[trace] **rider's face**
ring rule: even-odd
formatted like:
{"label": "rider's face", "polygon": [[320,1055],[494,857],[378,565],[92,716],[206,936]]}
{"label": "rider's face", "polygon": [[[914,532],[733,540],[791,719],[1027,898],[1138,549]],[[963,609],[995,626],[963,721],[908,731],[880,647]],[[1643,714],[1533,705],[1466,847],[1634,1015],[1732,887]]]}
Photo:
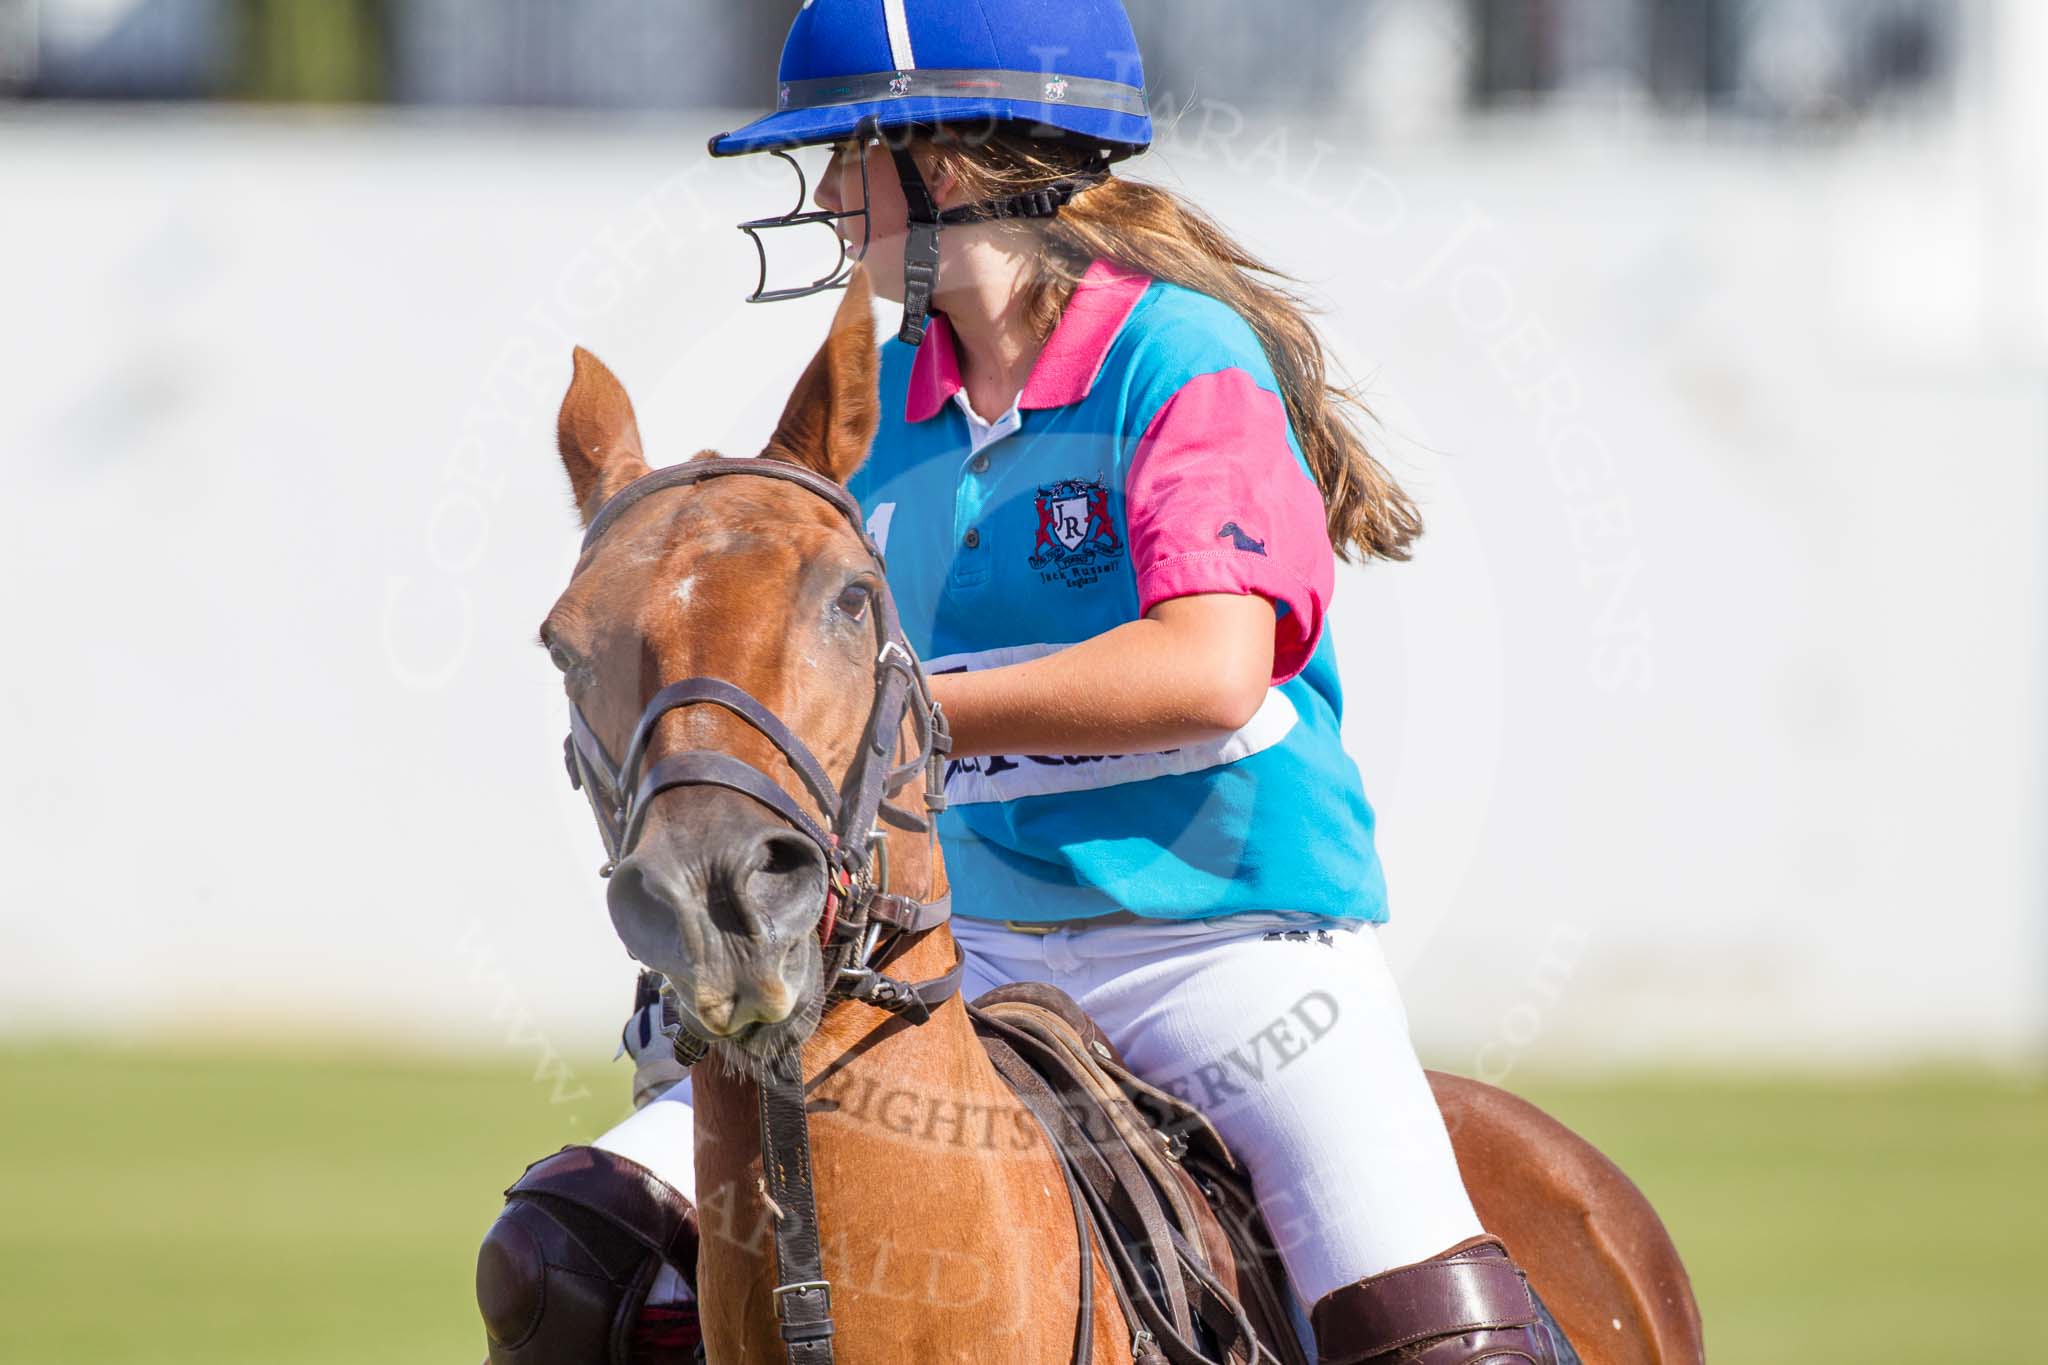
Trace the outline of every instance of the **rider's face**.
{"label": "rider's face", "polygon": [[[907,234],[907,205],[893,157],[878,139],[863,143],[850,141],[834,147],[829,166],[821,176],[813,199],[818,208],[832,212],[858,210],[862,203],[862,160],[865,156],[868,215],[864,231],[869,239],[865,259],[876,295],[893,302],[902,302],[904,241]],[[864,230],[861,220],[853,219],[836,224],[852,255],[861,252]]]}

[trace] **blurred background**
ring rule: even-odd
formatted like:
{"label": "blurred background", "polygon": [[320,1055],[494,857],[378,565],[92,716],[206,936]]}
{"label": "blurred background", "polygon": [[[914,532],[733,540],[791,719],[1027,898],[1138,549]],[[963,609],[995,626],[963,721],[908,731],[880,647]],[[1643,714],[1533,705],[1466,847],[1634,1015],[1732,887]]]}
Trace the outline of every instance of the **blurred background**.
{"label": "blurred background", "polygon": [[[1387,933],[1426,1059],[1533,1096],[1617,1157],[1665,1212],[1695,1274],[1717,1360],[1949,1360],[2022,1339],[2017,1284],[2048,1267],[2032,1233],[2048,1184],[2048,76],[2048,5],[2002,0],[1131,0],[1162,140],[1127,171],[1182,188],[1303,285],[1431,527],[1414,564],[1346,572],[1333,615],[1347,682],[1346,735],[1378,808],[1396,916]],[[624,1115],[626,1069],[606,1063],[633,981],[605,915],[588,813],[562,780],[560,685],[531,636],[573,563],[576,524],[551,438],[572,344],[590,345],[626,380],[656,461],[759,449],[834,300],[749,308],[755,257],[732,224],[786,208],[796,184],[772,159],[712,164],[703,142],[765,108],[790,0],[0,0],[0,450],[11,517],[0,551],[11,628],[0,698],[8,739],[0,841],[0,1360],[472,1360],[482,1352],[467,1283],[476,1240],[521,1165]]]}

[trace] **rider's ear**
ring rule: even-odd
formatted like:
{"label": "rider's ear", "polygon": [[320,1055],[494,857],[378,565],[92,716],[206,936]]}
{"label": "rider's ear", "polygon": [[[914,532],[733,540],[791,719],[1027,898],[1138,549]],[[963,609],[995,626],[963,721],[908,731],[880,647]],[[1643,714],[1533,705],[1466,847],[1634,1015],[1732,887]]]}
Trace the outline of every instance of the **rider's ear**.
{"label": "rider's ear", "polygon": [[934,157],[920,158],[921,168],[934,204],[943,209],[957,206],[960,181],[948,162],[943,162]]}
{"label": "rider's ear", "polygon": [[878,366],[870,283],[865,267],[855,266],[828,338],[799,380],[763,456],[797,464],[843,484],[867,457],[879,421]]}
{"label": "rider's ear", "polygon": [[580,346],[574,350],[574,375],[558,416],[558,448],[584,522],[587,526],[608,497],[648,471],[632,405],[622,385],[603,363]]}

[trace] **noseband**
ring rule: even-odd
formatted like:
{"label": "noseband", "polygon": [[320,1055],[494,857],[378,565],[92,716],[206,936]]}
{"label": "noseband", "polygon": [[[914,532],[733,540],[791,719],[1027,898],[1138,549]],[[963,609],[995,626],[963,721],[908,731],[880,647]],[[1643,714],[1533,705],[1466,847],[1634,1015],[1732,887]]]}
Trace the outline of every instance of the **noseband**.
{"label": "noseband", "polygon": [[[839,484],[780,460],[706,457],[651,472],[610,497],[590,524],[581,543],[586,555],[630,508],[655,493],[728,476],[762,477],[794,484],[828,502],[856,531],[882,582],[874,600],[882,645],[875,660],[875,691],[859,747],[842,781],[836,785],[807,745],[768,707],[731,681],[700,675],[662,686],[645,706],[621,763],[615,763],[573,700],[564,756],[571,784],[586,793],[608,856],[599,873],[607,878],[635,850],[650,805],[662,792],[685,787],[718,787],[742,793],[776,813],[819,848],[829,876],[820,930],[827,999],[857,999],[921,1024],[959,986],[962,964],[927,982],[906,983],[879,971],[896,947],[950,917],[950,895],[921,900],[890,892],[884,824],[926,835],[945,804],[943,780],[950,735],[921,665],[906,640],[884,576],[882,553],[866,532],[858,503]],[[778,1284],[772,1298],[791,1365],[829,1365],[833,1358],[829,1285],[823,1276],[801,1067],[775,1067],[759,1083],[765,1191],[774,1210]],[[722,750],[693,749],[646,761],[655,731],[666,714],[695,705],[715,705],[747,723],[780,752],[824,816],[815,819],[769,774]],[[676,1014],[671,1035],[677,1060],[691,1066],[708,1052],[710,1039],[691,1033]],[[921,773],[925,778],[922,815],[892,805],[889,799]],[[904,764],[891,762],[906,717],[912,722],[918,752]],[[665,991],[665,1011],[675,1011],[674,997]]]}

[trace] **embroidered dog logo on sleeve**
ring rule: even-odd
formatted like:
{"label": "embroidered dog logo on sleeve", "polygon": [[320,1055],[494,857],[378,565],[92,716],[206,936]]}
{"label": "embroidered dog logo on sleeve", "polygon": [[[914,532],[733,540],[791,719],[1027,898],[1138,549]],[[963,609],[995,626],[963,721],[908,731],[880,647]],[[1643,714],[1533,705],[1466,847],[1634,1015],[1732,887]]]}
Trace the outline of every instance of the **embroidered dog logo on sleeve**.
{"label": "embroidered dog logo on sleeve", "polygon": [[1124,547],[1110,513],[1108,489],[1099,481],[1070,479],[1038,487],[1035,505],[1038,523],[1033,552],[1028,561],[1046,583],[1061,581],[1072,587],[1083,587],[1102,576],[1123,555]]}
{"label": "embroidered dog logo on sleeve", "polygon": [[1234,520],[1226,523],[1218,530],[1217,539],[1230,538],[1234,548],[1240,551],[1262,556],[1266,555],[1266,541],[1254,539],[1245,533]]}

